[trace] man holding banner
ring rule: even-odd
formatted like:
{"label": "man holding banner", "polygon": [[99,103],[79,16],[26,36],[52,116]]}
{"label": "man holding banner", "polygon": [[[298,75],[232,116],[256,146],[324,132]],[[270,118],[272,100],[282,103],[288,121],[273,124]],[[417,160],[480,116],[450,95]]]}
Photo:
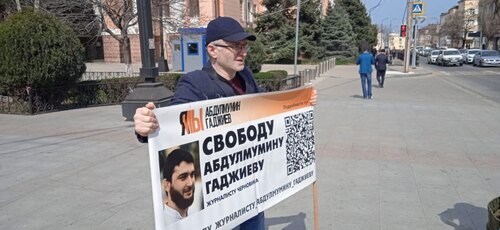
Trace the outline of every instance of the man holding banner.
{"label": "man holding banner", "polygon": [[[202,69],[188,73],[180,78],[180,79],[170,105],[176,105],[191,102],[248,94],[260,93],[260,90],[252,75],[251,71],[245,67],[244,62],[249,50],[248,45],[248,41],[255,41],[257,37],[246,32],[236,20],[228,17],[218,17],[209,23],[206,30],[206,47],[210,60]],[[155,108],[154,104],[150,102],[144,107],[137,109],[134,118],[136,135],[141,142],[147,142],[147,136],[157,130],[159,126],[156,116],[153,110]],[[263,212],[260,213],[244,222],[240,225],[240,230],[251,229],[265,229]],[[315,106],[317,98],[317,92],[313,90],[309,103]]]}

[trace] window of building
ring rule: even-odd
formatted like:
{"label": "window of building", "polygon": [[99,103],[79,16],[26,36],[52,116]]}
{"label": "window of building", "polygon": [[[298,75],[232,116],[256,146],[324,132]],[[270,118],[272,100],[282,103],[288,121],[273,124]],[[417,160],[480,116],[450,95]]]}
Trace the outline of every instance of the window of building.
{"label": "window of building", "polygon": [[191,17],[199,17],[199,0],[188,0],[188,15]]}
{"label": "window of building", "polygon": [[220,16],[220,11],[219,7],[220,3],[219,0],[214,0],[214,14],[215,18],[219,16]]}
{"label": "window of building", "polygon": [[170,17],[171,15],[171,8],[170,1],[166,1],[162,4],[163,10],[163,16],[166,17]]}
{"label": "window of building", "polygon": [[199,50],[198,43],[187,43],[187,49],[188,47],[187,51],[188,55],[197,55],[199,54]]}
{"label": "window of building", "polygon": [[245,5],[243,0],[238,1],[240,2],[240,20],[242,21],[246,21],[245,18],[246,13],[245,12]]}
{"label": "window of building", "polygon": [[247,12],[248,16],[247,18],[248,22],[252,23],[253,21],[253,14],[254,10],[252,2],[249,0],[247,0],[247,7],[248,5],[247,9],[248,8]]}

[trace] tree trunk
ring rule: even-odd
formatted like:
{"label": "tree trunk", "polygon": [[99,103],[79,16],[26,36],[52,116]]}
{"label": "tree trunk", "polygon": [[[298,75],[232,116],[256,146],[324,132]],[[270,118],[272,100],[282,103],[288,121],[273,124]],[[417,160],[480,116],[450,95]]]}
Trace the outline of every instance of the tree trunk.
{"label": "tree trunk", "polygon": [[39,0],[34,0],[34,9],[37,10],[39,9]]}
{"label": "tree trunk", "polygon": [[19,0],[14,1],[16,2],[16,6],[18,11],[21,11],[21,7],[20,0]]}
{"label": "tree trunk", "polygon": [[122,61],[126,66],[126,71],[129,76],[131,76],[133,72],[131,64],[131,56],[130,43],[130,39],[127,34],[123,34],[123,38],[121,43],[120,41],[120,47],[122,55],[121,56],[123,57]]}

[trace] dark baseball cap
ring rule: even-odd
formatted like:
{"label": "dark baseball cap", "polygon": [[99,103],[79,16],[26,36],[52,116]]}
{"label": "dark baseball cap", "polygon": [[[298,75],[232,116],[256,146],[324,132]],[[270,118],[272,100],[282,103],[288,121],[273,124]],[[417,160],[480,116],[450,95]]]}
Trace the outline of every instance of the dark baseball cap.
{"label": "dark baseball cap", "polygon": [[206,33],[206,45],[214,41],[221,39],[225,41],[233,42],[237,42],[246,39],[246,40],[255,41],[257,37],[249,33],[245,32],[239,22],[232,18],[228,17],[217,17],[217,18],[209,22],[207,26]]}

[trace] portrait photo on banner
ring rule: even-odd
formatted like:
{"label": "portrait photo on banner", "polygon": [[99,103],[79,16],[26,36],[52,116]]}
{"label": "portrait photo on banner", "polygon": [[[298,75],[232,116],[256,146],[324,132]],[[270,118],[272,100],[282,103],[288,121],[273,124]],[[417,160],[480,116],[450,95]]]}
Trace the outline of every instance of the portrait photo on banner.
{"label": "portrait photo on banner", "polygon": [[[200,173],[199,148],[199,142],[193,142],[165,149],[158,152],[159,166],[159,170],[163,208],[166,225],[167,226],[183,218],[199,211],[203,209],[203,204],[202,185]],[[186,216],[180,216],[178,210],[184,210]]]}

